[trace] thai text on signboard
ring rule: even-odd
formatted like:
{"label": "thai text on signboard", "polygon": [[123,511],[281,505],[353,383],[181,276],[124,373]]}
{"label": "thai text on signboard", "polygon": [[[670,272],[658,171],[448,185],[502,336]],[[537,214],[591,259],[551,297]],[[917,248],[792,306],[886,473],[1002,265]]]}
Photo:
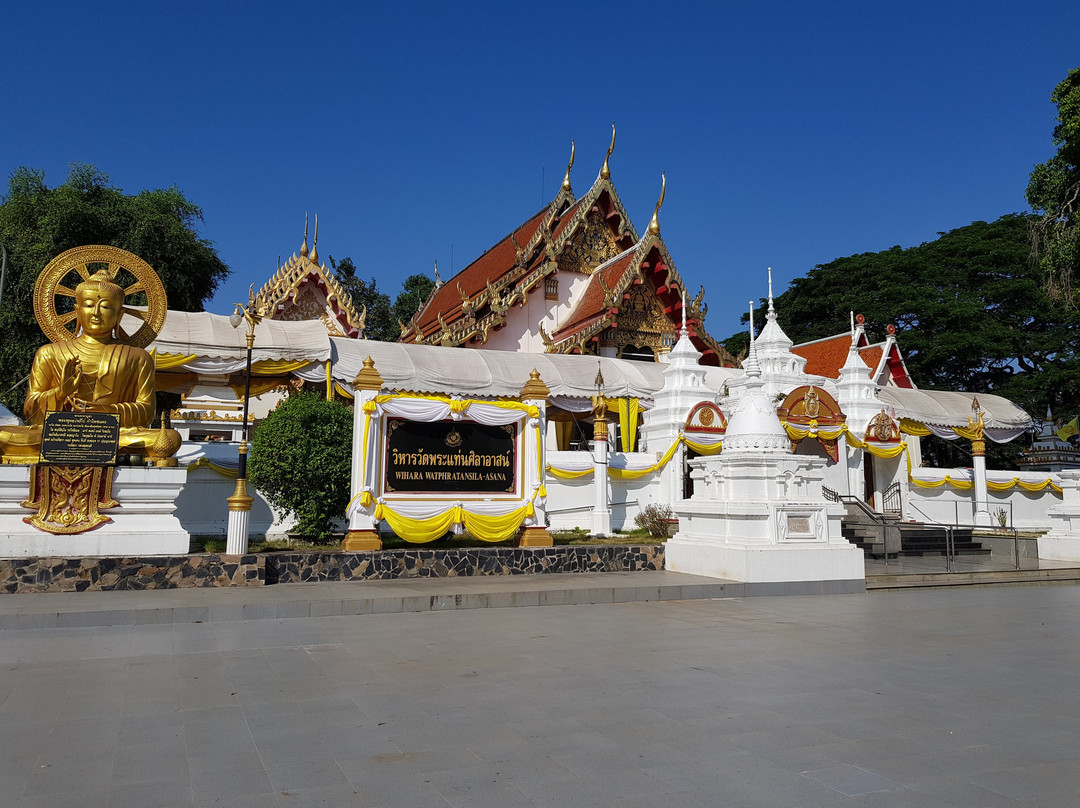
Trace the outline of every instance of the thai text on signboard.
{"label": "thai text on signboard", "polygon": [[488,425],[464,421],[421,422],[392,418],[387,421],[385,490],[389,492],[428,493],[516,493],[516,425]]}
{"label": "thai text on signboard", "polygon": [[57,411],[47,413],[43,426],[40,462],[46,464],[83,465],[114,465],[117,461],[120,425],[118,415],[114,413],[104,413]]}

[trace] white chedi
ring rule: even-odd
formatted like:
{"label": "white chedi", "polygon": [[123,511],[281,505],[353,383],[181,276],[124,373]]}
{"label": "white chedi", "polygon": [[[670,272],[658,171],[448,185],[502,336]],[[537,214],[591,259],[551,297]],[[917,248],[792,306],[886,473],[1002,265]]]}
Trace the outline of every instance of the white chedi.
{"label": "white chedi", "polygon": [[[743,392],[734,405],[724,438],[723,451],[725,455],[748,452],[774,454],[789,454],[791,450],[788,436],[776,413],[775,404],[766,392],[757,355],[757,349],[751,325],[751,341],[749,354],[744,364],[745,378],[742,382]],[[751,324],[753,323],[753,309],[751,305]]]}

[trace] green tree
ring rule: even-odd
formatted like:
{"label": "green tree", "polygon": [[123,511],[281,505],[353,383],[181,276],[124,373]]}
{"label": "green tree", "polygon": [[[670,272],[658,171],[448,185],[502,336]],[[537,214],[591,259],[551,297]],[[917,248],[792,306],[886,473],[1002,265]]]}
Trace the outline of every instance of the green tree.
{"label": "green tree", "polygon": [[[909,249],[896,247],[880,252],[855,255],[815,267],[775,300],[782,328],[797,343],[833,335],[846,329],[851,311],[865,314],[872,339],[883,339],[885,325],[896,324],[897,338],[914,381],[921,388],[994,393],[1005,396],[1039,417],[1050,404],[1055,411],[1076,412],[1080,404],[1080,311],[1052,306],[1039,269],[1028,261],[1028,216],[1010,215],[991,223],[979,222],[941,234],[938,239]],[[724,342],[734,354],[745,349],[748,339],[743,331]],[[755,316],[759,330],[765,321],[762,309]]]}
{"label": "green tree", "polygon": [[1076,295],[1073,288],[1074,280],[1080,267],[1080,68],[1074,68],[1055,88],[1050,98],[1057,108],[1057,124],[1053,131],[1053,141],[1059,151],[1046,162],[1036,165],[1031,174],[1027,192],[1027,201],[1040,216],[1031,223],[1032,258],[1045,274],[1045,283],[1052,300],[1071,306],[1076,304]]}
{"label": "green tree", "polygon": [[[407,325],[423,303],[427,300],[435,286],[434,281],[426,275],[414,274],[407,277],[403,284],[402,290],[395,299],[393,310],[396,327],[398,322]],[[400,328],[394,339],[399,339]]]}
{"label": "green tree", "polygon": [[284,514],[296,516],[295,533],[316,540],[324,540],[331,534],[333,519],[344,518],[349,500],[353,417],[350,408],[337,401],[329,401],[320,393],[300,392],[285,399],[256,426],[253,432],[248,470],[251,481],[273,506]]}
{"label": "green tree", "polygon": [[384,341],[397,341],[400,332],[393,317],[389,296],[377,290],[375,277],[366,282],[357,276],[357,269],[351,257],[346,257],[337,262],[331,255],[329,258],[336,280],[349,295],[358,313],[366,306],[367,311],[364,335],[366,339]]}
{"label": "green tree", "polygon": [[7,195],[0,199],[0,240],[8,249],[9,257],[0,318],[0,400],[14,412],[20,413],[26,392],[25,381],[36,349],[46,341],[33,316],[33,288],[40,271],[57,255],[73,247],[96,243],[124,248],[146,260],[161,277],[172,310],[198,311],[229,272],[210,241],[200,238],[196,228],[202,220],[202,211],[176,187],[142,191],[132,196],[111,185],[108,176],[91,165],[71,164],[65,184],[49,189],[43,172],[20,166],[10,176]]}

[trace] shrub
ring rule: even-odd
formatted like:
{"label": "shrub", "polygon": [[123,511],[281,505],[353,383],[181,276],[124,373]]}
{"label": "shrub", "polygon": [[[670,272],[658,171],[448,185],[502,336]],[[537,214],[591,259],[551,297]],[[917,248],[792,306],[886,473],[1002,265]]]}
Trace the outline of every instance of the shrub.
{"label": "shrub", "polygon": [[648,531],[649,535],[654,538],[667,538],[670,520],[675,517],[671,506],[650,504],[644,507],[635,518],[635,523],[640,527]]}
{"label": "shrub", "polygon": [[254,486],[282,513],[296,516],[295,533],[320,542],[331,534],[331,520],[344,517],[349,500],[353,417],[350,409],[340,402],[332,401],[317,393],[300,393],[289,396],[259,424],[252,435],[249,475]]}

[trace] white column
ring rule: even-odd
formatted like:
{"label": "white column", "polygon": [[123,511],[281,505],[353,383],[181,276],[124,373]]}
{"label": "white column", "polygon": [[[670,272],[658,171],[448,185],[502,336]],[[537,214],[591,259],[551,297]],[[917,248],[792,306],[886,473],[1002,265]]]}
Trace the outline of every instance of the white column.
{"label": "white column", "polygon": [[232,555],[240,555],[248,552],[248,540],[250,517],[250,502],[246,508],[234,508],[232,502],[230,502],[227,527],[227,544],[226,553]]}
{"label": "white column", "polygon": [[534,368],[530,374],[530,379],[522,388],[520,395],[523,404],[534,406],[538,409],[538,418],[526,417],[521,437],[524,466],[522,496],[526,499],[532,499],[534,507],[534,517],[526,522],[519,544],[523,547],[553,547],[553,540],[546,527],[546,497],[539,496],[541,488],[546,488],[546,467],[545,456],[547,441],[546,405],[550,390],[541,380],[539,372]]}
{"label": "white column", "polygon": [[974,523],[980,525],[989,525],[993,523],[989,510],[985,454],[981,451],[974,451],[973,455],[974,513]]}
{"label": "white column", "polygon": [[[360,496],[364,490],[369,490],[374,498],[380,494],[377,482],[377,449],[381,440],[381,418],[375,417],[369,418],[363,407],[379,395],[383,381],[374,366],[373,360],[368,356],[353,382],[354,394],[354,417],[348,531],[341,548],[348,551],[379,550],[382,546],[378,531],[379,523],[374,519],[370,509],[361,509],[359,502]],[[365,443],[365,426],[368,430]]]}
{"label": "white column", "polygon": [[608,456],[609,452],[606,416],[601,416],[594,423],[594,478],[595,502],[592,517],[592,534],[599,536],[606,536],[611,534],[611,513],[608,489]]}

